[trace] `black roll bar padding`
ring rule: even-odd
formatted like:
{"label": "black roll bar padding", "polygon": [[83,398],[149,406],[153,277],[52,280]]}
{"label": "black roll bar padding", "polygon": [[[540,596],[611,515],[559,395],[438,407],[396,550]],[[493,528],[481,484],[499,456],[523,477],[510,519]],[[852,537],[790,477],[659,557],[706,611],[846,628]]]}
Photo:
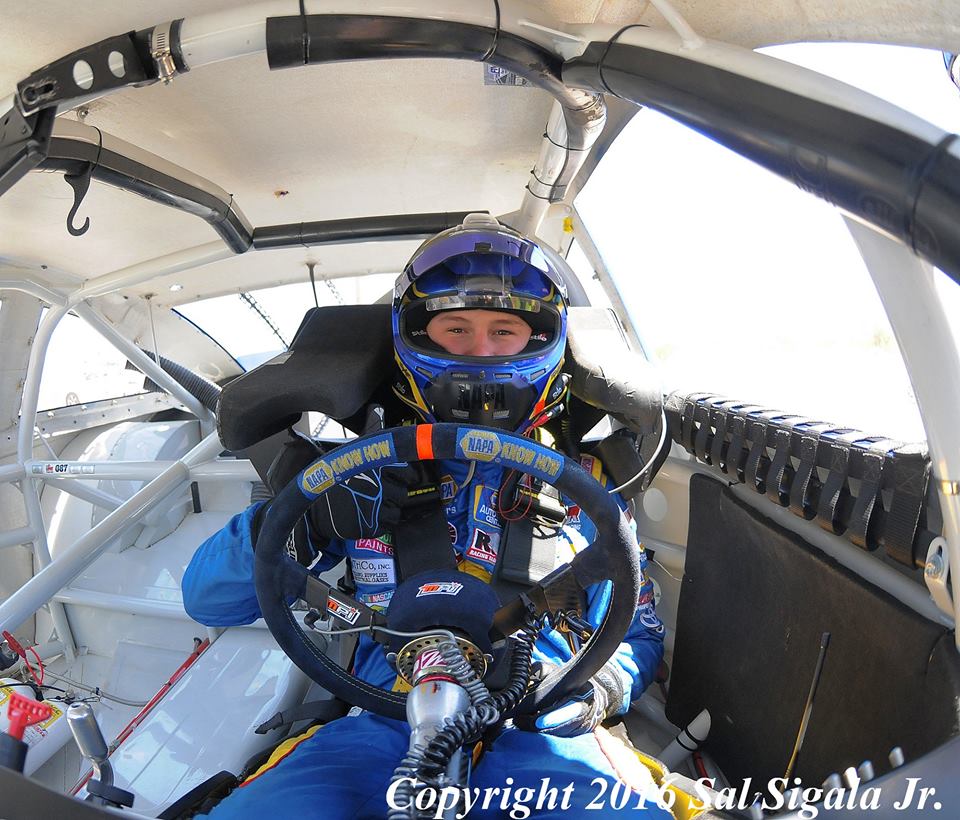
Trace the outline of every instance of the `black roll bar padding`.
{"label": "black roll bar padding", "polygon": [[[161,368],[206,408],[216,414],[218,403],[222,390],[220,386],[209,380],[183,365],[161,355],[158,362]],[[158,358],[153,352],[141,349],[142,353],[156,362]]]}
{"label": "black roll bar padding", "polygon": [[30,171],[42,163],[49,149],[49,143],[56,116],[56,108],[45,109],[25,118],[14,106],[0,121],[0,197]]}
{"label": "black roll bar padding", "polygon": [[937,144],[854,112],[692,59],[622,42],[592,42],[581,56],[564,63],[561,76],[568,85],[610,94],[659,111],[895,237],[960,283],[960,156],[955,135],[945,135]]}
{"label": "black roll bar padding", "polygon": [[244,253],[252,244],[252,228],[230,198],[226,200],[210,192],[171,176],[111,149],[80,140],[62,136],[52,136],[47,156],[39,165],[42,169],[76,173],[90,165],[92,178],[204,219],[235,253]]}
{"label": "black roll bar padding", "polygon": [[583,139],[584,128],[606,112],[601,97],[586,99],[583,92],[569,87],[560,79],[561,58],[529,41],[498,29],[459,22],[373,15],[345,15],[313,15],[267,18],[266,47],[270,69],[276,69],[328,62],[391,58],[440,58],[483,61],[515,73],[550,94],[561,104],[566,125],[569,150],[583,150],[586,146]]}
{"label": "black roll bar padding", "polygon": [[[77,160],[93,165],[93,177],[203,218],[215,229],[232,251],[243,254],[253,244],[253,230],[233,203],[155,170],[135,160],[73,140],[58,137],[50,147],[39,124],[45,124],[47,138],[58,106],[68,106],[95,92],[156,80],[157,70],[149,50],[155,26],[106,39],[76,51],[40,69],[18,85],[18,93],[30,88],[38,114],[29,141],[8,158],[0,122],[0,196],[32,168],[86,170]],[[563,107],[570,150],[582,150],[584,128],[605,112],[601,99],[584,100],[584,93],[568,88],[560,81],[560,58],[530,42],[497,29],[455,22],[360,15],[311,15],[266,19],[267,55],[272,68],[331,61],[404,57],[417,57],[483,60],[516,73],[552,95]],[[96,71],[92,89],[74,89],[71,79],[74,61],[83,59],[99,64],[113,51],[121,51],[132,71],[118,79],[108,71]],[[293,225],[263,228],[261,247],[283,247],[301,243],[292,239]],[[183,19],[171,23],[169,47],[177,74],[189,71],[180,40]],[[569,181],[562,177],[555,184],[559,193]],[[46,73],[56,81],[45,83]],[[303,26],[307,26],[306,49]]]}
{"label": "black roll bar padding", "polygon": [[[887,557],[918,571],[925,565],[928,542],[939,533],[939,504],[931,474],[930,460],[924,444],[907,445],[888,438],[794,416],[787,416],[761,407],[700,393],[687,396],[675,393],[666,397],[665,408],[673,440],[701,461],[712,466],[803,519],[816,521],[824,530],[841,535],[868,552],[883,547]],[[711,436],[710,453],[697,451],[696,441]],[[704,408],[722,403],[723,414],[704,414]],[[712,460],[712,452],[722,452],[725,445],[726,454],[723,466]]]}
{"label": "black roll bar padding", "polygon": [[[439,58],[484,61],[515,73],[551,94],[566,108],[576,109],[582,107],[582,99],[560,81],[561,59],[537,45],[514,35],[488,27],[460,22],[374,15],[312,15],[267,18],[266,49],[270,69],[279,69],[319,63],[392,58]],[[307,49],[303,47],[303,25],[307,26]],[[496,36],[495,49],[491,47]]]}
{"label": "black roll bar padding", "polygon": [[309,246],[358,242],[416,239],[424,239],[460,224],[469,213],[489,213],[484,208],[473,211],[390,215],[295,223],[254,228],[252,242],[254,250],[260,250],[296,246]]}
{"label": "black roll bar padding", "polygon": [[[331,486],[365,470],[393,463],[435,459],[460,459],[499,463],[540,476],[578,503],[597,528],[595,543],[575,557],[568,569],[582,589],[606,579],[614,582],[611,604],[605,618],[585,647],[572,661],[547,676],[522,704],[525,711],[540,711],[583,687],[616,649],[632,622],[641,584],[639,558],[635,538],[615,500],[574,461],[535,442],[497,430],[450,424],[399,427],[353,440],[312,463],[277,495],[263,521],[255,550],[255,588],[263,617],[285,652],[308,675],[341,699],[391,718],[405,719],[405,694],[385,691],[352,677],[321,652],[296,624],[287,602],[290,596],[302,597],[306,592],[307,570],[286,556],[284,544],[290,531],[309,507]],[[424,447],[425,436],[431,446]]]}

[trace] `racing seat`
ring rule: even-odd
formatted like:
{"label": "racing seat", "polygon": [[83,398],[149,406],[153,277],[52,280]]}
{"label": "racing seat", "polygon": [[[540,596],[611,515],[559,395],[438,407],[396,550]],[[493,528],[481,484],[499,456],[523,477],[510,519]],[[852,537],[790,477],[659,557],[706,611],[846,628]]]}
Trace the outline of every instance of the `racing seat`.
{"label": "racing seat", "polygon": [[[389,304],[314,307],[306,313],[288,350],[227,384],[221,392],[217,413],[218,430],[225,447],[235,452],[250,448],[296,424],[305,411],[321,412],[358,434],[364,423],[364,409],[371,400],[388,401],[395,366]],[[579,442],[607,413],[639,437],[646,437],[658,430],[662,420],[662,393],[647,360],[631,348],[615,315],[607,308],[571,307],[568,313],[568,343],[564,367],[570,386],[569,416],[572,429],[568,437]],[[627,459],[620,468],[617,456],[602,457],[618,483],[622,474],[629,479],[635,460]],[[265,473],[264,456],[254,461],[261,474]]]}

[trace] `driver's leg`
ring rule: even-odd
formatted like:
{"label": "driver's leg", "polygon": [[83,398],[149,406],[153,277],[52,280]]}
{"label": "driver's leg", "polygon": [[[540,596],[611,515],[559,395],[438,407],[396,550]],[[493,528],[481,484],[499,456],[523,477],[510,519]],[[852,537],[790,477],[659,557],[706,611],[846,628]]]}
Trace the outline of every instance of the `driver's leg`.
{"label": "driver's leg", "polygon": [[615,815],[650,820],[672,820],[673,813],[656,805],[660,792],[646,768],[627,750],[625,759],[602,743],[593,732],[569,739],[509,728],[500,735],[481,759],[471,778],[470,787],[478,802],[469,815],[470,819],[515,817],[526,816],[522,806],[529,810],[531,817],[569,820],[574,817],[602,818]]}
{"label": "driver's leg", "polygon": [[407,751],[409,739],[407,724],[365,712],[356,717],[343,717],[323,727],[298,745],[272,768],[245,782],[210,813],[215,820],[230,818],[322,817],[328,820],[364,817],[382,818],[387,816],[386,794],[393,771]]}

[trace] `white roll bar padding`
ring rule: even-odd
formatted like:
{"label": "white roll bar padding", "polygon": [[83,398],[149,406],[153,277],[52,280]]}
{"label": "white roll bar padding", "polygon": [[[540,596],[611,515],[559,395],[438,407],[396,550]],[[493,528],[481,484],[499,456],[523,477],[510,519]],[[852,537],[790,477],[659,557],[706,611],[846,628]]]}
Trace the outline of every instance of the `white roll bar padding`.
{"label": "white roll bar padding", "polygon": [[[854,219],[843,217],[862,255],[883,304],[905,363],[920,412],[929,447],[933,474],[939,496],[949,563],[953,570],[952,589],[954,624],[960,624],[960,490],[960,430],[956,423],[957,409],[960,405],[960,357],[948,318],[936,290],[933,267],[912,253],[905,245]],[[956,645],[960,650],[960,630],[955,630]]]}

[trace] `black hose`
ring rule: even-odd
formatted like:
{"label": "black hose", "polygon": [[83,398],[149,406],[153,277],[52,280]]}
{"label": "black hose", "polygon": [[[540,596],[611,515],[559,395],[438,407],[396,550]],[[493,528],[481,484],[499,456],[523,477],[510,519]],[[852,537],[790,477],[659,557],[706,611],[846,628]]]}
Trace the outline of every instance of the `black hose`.
{"label": "black hose", "polygon": [[[160,367],[184,388],[206,408],[215,413],[222,388],[184,366],[160,355],[159,360]],[[156,362],[157,358],[152,352],[144,350],[143,353]]]}
{"label": "black hose", "polygon": [[446,770],[453,755],[465,745],[476,741],[489,729],[502,721],[519,703],[526,694],[529,682],[532,652],[536,634],[534,629],[526,629],[514,641],[510,674],[506,686],[487,701],[475,704],[455,716],[445,718],[443,725],[425,747],[418,747],[408,752],[395,771],[393,780],[397,783],[394,794],[394,805],[398,807],[391,810],[388,816],[389,820],[413,820],[434,815],[431,808],[425,814],[416,808],[415,800],[419,791],[426,787],[440,788],[439,779]]}

